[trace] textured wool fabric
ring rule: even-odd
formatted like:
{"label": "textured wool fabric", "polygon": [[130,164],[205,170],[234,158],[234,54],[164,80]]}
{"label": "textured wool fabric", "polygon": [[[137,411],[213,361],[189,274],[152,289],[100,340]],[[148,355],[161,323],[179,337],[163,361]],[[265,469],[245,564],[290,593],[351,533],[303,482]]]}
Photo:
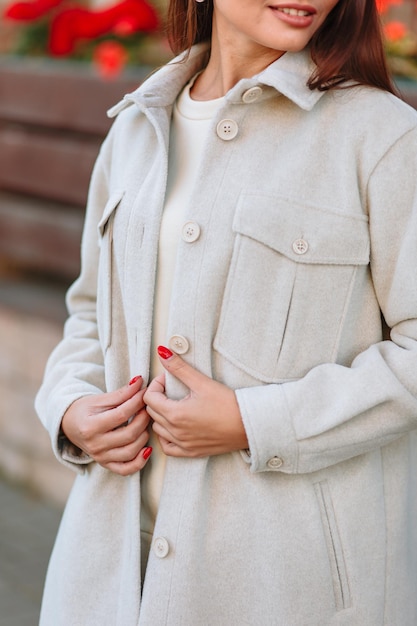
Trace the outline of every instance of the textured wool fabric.
{"label": "textured wool fabric", "polygon": [[[61,419],[69,404],[83,395],[116,389],[137,374],[148,376],[158,236],[166,186],[168,144],[172,107],[180,90],[206,62],[207,50],[198,45],[185,62],[166,65],[112,111],[117,118],[103,146],[93,174],[82,247],[82,273],[68,293],[69,316],[64,338],[51,356],[36,405],[59,460],[78,471],[51,560],[41,616],[41,626],[259,626],[414,626],[417,622],[417,199],[417,113],[394,96],[366,86],[327,92],[309,91],[305,82],[314,68],[308,52],[286,54],[254,78],[242,80],[229,91],[212,124],[184,218],[199,225],[200,237],[179,243],[167,335],[181,335],[189,345],[183,357],[198,369],[235,389],[249,441],[249,450],[195,460],[168,458],[155,532],[141,598],[139,521],[140,483],[138,474],[125,479],[106,471],[58,436]],[[187,391],[169,376],[167,394],[180,399]],[[391,330],[390,340],[383,340],[381,314]]]}
{"label": "textured wool fabric", "polygon": [[[197,173],[203,147],[211,125],[211,119],[223,102],[223,98],[207,101],[193,101],[190,96],[190,89],[194,81],[195,76],[180,94],[174,106],[170,131],[167,189],[162,214],[158,247],[158,260],[156,271],[150,374],[152,378],[163,372],[156,348],[160,344],[165,345],[169,340],[167,333],[171,294],[178,246],[180,241],[190,194],[197,182]],[[166,460],[156,435],[152,432],[148,443],[153,449],[152,455],[142,472],[141,483],[141,528],[146,540],[152,534],[161,493]]]}

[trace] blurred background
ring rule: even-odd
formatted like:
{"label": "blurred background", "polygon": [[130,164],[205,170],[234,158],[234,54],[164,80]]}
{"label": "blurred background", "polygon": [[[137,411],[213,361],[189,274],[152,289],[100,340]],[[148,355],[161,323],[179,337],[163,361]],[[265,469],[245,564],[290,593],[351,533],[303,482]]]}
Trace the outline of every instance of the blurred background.
{"label": "blurred background", "polygon": [[106,110],[139,85],[148,74],[171,57],[164,33],[164,0],[116,0],[89,4],[83,0],[30,0],[26,2],[0,0],[0,406],[0,626],[37,626],[43,583],[48,560],[64,505],[74,478],[73,473],[61,465],[52,454],[48,437],[34,411],[34,397],[40,385],[48,356],[61,337],[66,313],[64,295],[79,270],[80,241],[90,174],[101,143],[110,126]]}
{"label": "blurred background", "polygon": [[[0,626],[36,624],[45,569],[61,513],[73,480],[73,473],[59,464],[52,455],[48,437],[36,417],[33,404],[48,356],[60,339],[66,314],[64,296],[67,288],[78,274],[80,242],[89,177],[100,145],[110,126],[106,110],[139,84],[153,70],[171,57],[164,33],[164,19],[167,0],[30,0],[24,1],[0,0],[0,429]],[[390,65],[406,100],[417,106],[417,5],[415,0],[377,0],[383,22]]]}
{"label": "blurred background", "polygon": [[149,72],[171,57],[164,35],[164,3],[160,1],[120,0],[114,4],[88,4],[74,0],[31,0],[24,2],[2,0],[0,30],[0,443],[0,471],[3,476],[27,487],[58,506],[63,505],[72,481],[72,473],[61,466],[51,455],[49,441],[34,412],[33,399],[41,380],[47,357],[60,338],[66,313],[64,299],[65,290],[78,274],[80,240],[90,173],[100,145],[110,125],[106,110],[139,84]]}

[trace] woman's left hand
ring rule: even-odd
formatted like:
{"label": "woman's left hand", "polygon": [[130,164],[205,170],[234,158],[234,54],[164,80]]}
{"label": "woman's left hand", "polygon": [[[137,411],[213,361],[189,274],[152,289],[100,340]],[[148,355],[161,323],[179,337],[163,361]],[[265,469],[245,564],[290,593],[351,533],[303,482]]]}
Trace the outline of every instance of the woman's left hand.
{"label": "woman's left hand", "polygon": [[169,456],[194,458],[220,454],[247,448],[248,443],[239,408],[234,391],[226,386],[204,375],[188,364],[179,356],[162,347],[158,353],[166,356],[160,359],[163,367],[184,384],[189,390],[189,394],[179,401],[168,399],[165,394],[165,374],[156,377],[149,385],[144,396],[144,400],[149,414],[154,420],[153,429],[158,436],[164,453]]}

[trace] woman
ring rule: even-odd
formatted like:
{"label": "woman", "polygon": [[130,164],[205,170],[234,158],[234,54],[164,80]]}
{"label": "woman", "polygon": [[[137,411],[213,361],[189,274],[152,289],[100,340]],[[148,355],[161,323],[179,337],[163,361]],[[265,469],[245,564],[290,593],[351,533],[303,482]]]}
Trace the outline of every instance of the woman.
{"label": "woman", "polygon": [[[64,338],[51,357],[36,404],[59,460],[78,471],[51,559],[41,616],[42,625],[168,625],[409,626],[417,624],[417,434],[417,195],[417,114],[393,95],[384,60],[374,0],[311,0],[304,2],[245,0],[172,0],[169,11],[171,41],[185,56],[161,69],[111,111],[117,118],[100,154],[93,175],[84,235],[82,273],[68,294],[69,315]],[[391,337],[383,340],[384,319]]]}

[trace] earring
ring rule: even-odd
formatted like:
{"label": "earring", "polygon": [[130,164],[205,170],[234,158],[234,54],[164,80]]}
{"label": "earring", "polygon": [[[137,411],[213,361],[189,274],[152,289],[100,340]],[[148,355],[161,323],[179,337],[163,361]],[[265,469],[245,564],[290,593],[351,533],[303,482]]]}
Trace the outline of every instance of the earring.
{"label": "earring", "polygon": [[201,3],[205,1],[206,0],[197,0],[195,1]]}

